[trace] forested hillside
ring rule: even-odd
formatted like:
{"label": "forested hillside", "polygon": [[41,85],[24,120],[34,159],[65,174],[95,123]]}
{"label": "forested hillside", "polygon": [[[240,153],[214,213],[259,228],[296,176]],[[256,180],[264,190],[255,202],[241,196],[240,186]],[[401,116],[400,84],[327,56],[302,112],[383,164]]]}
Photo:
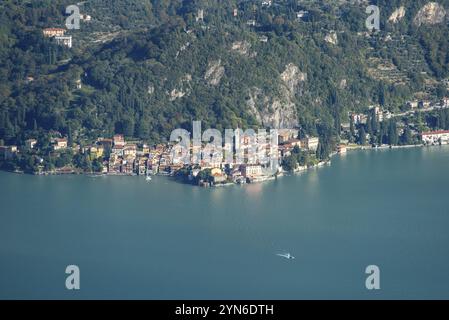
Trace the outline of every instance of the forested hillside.
{"label": "forested hillside", "polygon": [[[0,138],[5,143],[21,145],[27,138],[48,135],[55,130],[75,142],[120,133],[154,143],[167,140],[172,129],[179,127],[189,128],[193,120],[202,120],[204,127],[229,128],[244,127],[299,127],[304,134],[338,134],[341,122],[348,122],[348,112],[364,110],[376,103],[393,112],[403,108],[407,100],[439,98],[447,93],[443,80],[449,77],[448,18],[449,0],[440,0],[430,13],[422,9],[429,1],[381,0],[372,2],[381,8],[381,31],[369,33],[365,26],[367,1],[288,1],[273,1],[271,5],[263,5],[262,1],[100,0],[86,1],[79,5],[81,12],[92,16],[92,21],[82,21],[80,30],[71,30],[66,33],[74,38],[71,49],[56,44],[54,39],[43,37],[42,30],[49,27],[64,27],[66,7],[71,1],[59,0],[14,1],[5,0],[0,5]],[[203,9],[203,19],[198,11]]]}

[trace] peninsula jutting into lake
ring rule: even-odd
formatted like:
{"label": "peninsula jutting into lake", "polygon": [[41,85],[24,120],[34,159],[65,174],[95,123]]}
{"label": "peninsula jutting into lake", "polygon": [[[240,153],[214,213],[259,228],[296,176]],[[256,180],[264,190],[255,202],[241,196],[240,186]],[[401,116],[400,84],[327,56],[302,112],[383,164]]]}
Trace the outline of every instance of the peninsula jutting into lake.
{"label": "peninsula jutting into lake", "polygon": [[[90,0],[73,3],[69,0],[2,0],[0,10],[0,299],[206,299],[206,303],[180,303],[175,307],[160,307],[164,318],[198,316],[206,318],[229,315],[284,318],[277,305],[235,303],[239,299],[449,299],[448,254],[449,203],[447,195],[449,141],[449,0],[370,0],[358,1],[308,0]],[[211,299],[229,299],[234,302],[219,307],[211,305]]]}
{"label": "peninsula jutting into lake", "polygon": [[[99,138],[91,144],[81,145],[57,132],[53,133],[53,137],[42,143],[33,138],[26,140],[24,146],[0,146],[0,166],[5,170],[43,175],[60,174],[140,175],[138,176],[163,175],[176,177],[180,181],[205,187],[260,182],[274,179],[286,173],[301,172],[330,162],[330,157],[335,154],[344,154],[348,150],[372,148],[386,148],[449,144],[449,130],[435,130],[449,120],[449,98],[445,98],[438,103],[418,104],[413,108],[409,102],[410,111],[396,115],[377,107],[371,107],[367,114],[349,114],[349,125],[343,124],[338,139],[307,136],[302,137],[299,129],[281,129],[276,131],[276,145],[274,149],[265,131],[262,136],[254,131],[246,131],[238,138],[232,136],[229,152],[235,152],[235,145],[241,144],[243,162],[238,162],[233,155],[229,163],[225,162],[222,148],[203,151],[205,143],[195,146],[189,142],[187,148],[189,158],[196,152],[199,160],[194,164],[181,162],[175,142],[150,146],[142,141],[126,141],[123,134],[115,134],[112,139]],[[260,154],[274,158],[276,162],[276,168],[272,163],[262,163],[257,159]],[[424,123],[417,123],[424,113],[429,120]],[[431,132],[433,122],[438,124]],[[248,151],[254,147],[254,155]]]}

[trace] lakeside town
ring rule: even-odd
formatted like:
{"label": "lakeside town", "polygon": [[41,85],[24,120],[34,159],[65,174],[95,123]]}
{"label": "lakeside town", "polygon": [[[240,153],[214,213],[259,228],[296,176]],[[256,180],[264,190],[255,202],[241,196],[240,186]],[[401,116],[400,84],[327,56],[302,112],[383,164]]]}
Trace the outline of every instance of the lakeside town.
{"label": "lakeside town", "polygon": [[[449,119],[444,123],[436,116],[429,119],[420,119],[424,116],[449,110],[449,97],[438,100],[416,100],[407,102],[398,112],[394,113],[378,105],[369,107],[366,112],[349,112],[344,122],[336,124],[336,137],[323,136],[316,132],[312,134],[305,132],[300,128],[281,130],[278,137],[279,145],[275,154],[269,155],[280,160],[280,166],[274,171],[261,163],[225,164],[221,160],[213,161],[203,161],[195,165],[185,165],[174,160],[174,145],[169,143],[153,145],[147,141],[135,140],[120,133],[113,136],[103,137],[87,140],[73,139],[68,132],[51,131],[40,138],[37,132],[23,139],[23,145],[4,145],[0,140],[0,169],[8,171],[43,175],[58,174],[135,175],[140,176],[165,175],[175,177],[184,182],[204,186],[251,183],[273,179],[286,173],[299,172],[328,163],[332,155],[345,153],[349,150],[363,148],[389,148],[400,146],[440,145],[449,143]],[[48,27],[41,30],[44,37],[54,40],[56,44],[70,49],[80,42],[80,35],[59,27]],[[331,31],[325,38],[326,43],[335,44],[339,41],[336,31]],[[305,21],[310,13],[306,10],[300,10],[292,16],[299,21]],[[204,23],[207,12],[201,8],[195,15],[195,21]],[[95,21],[95,14],[91,13],[94,17],[84,13],[79,16],[81,21],[87,24]],[[73,79],[78,91],[86,86],[81,76]],[[255,27],[259,24],[256,19],[245,20],[246,26]],[[386,33],[384,43],[397,41],[391,33]],[[262,1],[260,5],[265,9],[274,5],[273,1]],[[242,15],[242,11],[235,7],[231,12],[234,18]],[[259,42],[265,43],[269,42],[269,37],[261,32]],[[26,77],[27,83],[34,82],[34,75]],[[370,37],[370,33],[362,32],[357,36]],[[449,78],[442,85],[449,89]],[[249,148],[250,141],[244,141],[243,145]],[[267,143],[265,150],[269,152]],[[392,71],[384,68],[387,73]]]}
{"label": "lakeside town", "polygon": [[[286,173],[299,172],[329,163],[332,155],[345,153],[349,150],[372,148],[393,148],[397,146],[407,146],[442,145],[449,144],[449,130],[418,131],[416,122],[424,114],[435,112],[447,112],[449,108],[449,98],[444,98],[436,104],[424,101],[407,103],[409,111],[399,114],[394,114],[377,106],[370,107],[367,113],[350,113],[348,117],[349,123],[342,123],[340,135],[327,154],[319,154],[324,142],[322,138],[307,135],[301,136],[300,129],[287,129],[279,130],[277,139],[278,145],[275,152],[280,164],[275,170],[255,161],[235,164],[225,164],[222,157],[203,157],[197,165],[185,164],[176,159],[175,143],[158,144],[153,146],[141,141],[126,140],[123,134],[117,134],[110,138],[99,138],[92,143],[83,145],[75,142],[58,132],[51,132],[48,141],[41,141],[37,138],[29,138],[23,146],[7,145],[0,145],[0,161],[1,169],[19,173],[30,173],[39,175],[62,174],[127,175],[143,176],[160,175],[176,177],[180,181],[205,187],[233,184],[242,184],[259,182],[274,179]],[[371,126],[381,126],[388,121],[388,130],[393,130],[396,138],[387,135],[378,139]],[[252,141],[248,136],[242,136],[241,141],[247,155]],[[267,155],[272,151],[267,143],[258,148]],[[196,151],[190,146],[190,153]]]}
{"label": "lakeside town", "polygon": [[[53,159],[62,159],[68,152],[73,156],[71,161],[63,166],[63,162],[58,162],[53,166],[48,166],[43,157],[38,156],[41,152],[37,139],[28,139],[25,146],[0,146],[0,161],[13,163],[19,159],[21,155],[31,155],[33,166],[37,169],[33,172],[27,172],[39,175],[62,174],[83,174],[146,176],[155,175],[174,176],[184,178],[191,182],[204,186],[209,186],[233,183],[243,184],[267,180],[279,174],[282,170],[274,172],[269,176],[264,173],[265,167],[261,164],[251,164],[225,165],[222,160],[216,157],[211,157],[209,161],[203,159],[197,166],[185,165],[176,160],[175,144],[161,144],[151,147],[144,143],[132,141],[126,141],[122,134],[117,134],[110,138],[100,138],[92,144],[82,147],[77,144],[70,144],[68,137],[60,137],[51,139],[50,144],[51,150],[49,154]],[[280,157],[285,157],[291,154],[295,148],[299,150],[306,150],[311,153],[316,152],[319,142],[318,137],[307,137],[301,140],[296,138],[297,130],[283,130],[279,135],[280,144],[278,150]],[[81,157],[90,164],[86,166],[91,170],[76,165],[76,157]],[[243,137],[244,148],[249,148],[251,142],[249,138]],[[20,170],[12,170],[18,173],[25,173]],[[268,148],[268,142],[264,147]]]}

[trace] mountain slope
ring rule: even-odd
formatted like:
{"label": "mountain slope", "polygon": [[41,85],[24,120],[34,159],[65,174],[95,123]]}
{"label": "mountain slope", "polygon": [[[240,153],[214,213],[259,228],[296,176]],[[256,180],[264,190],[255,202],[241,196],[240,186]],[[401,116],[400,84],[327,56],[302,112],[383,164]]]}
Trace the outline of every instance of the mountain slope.
{"label": "mountain slope", "polygon": [[[202,120],[204,127],[228,128],[245,127],[300,127],[304,133],[319,134],[328,129],[338,133],[341,122],[347,122],[347,112],[365,110],[369,105],[380,104],[391,110],[402,108],[406,100],[417,98],[432,98],[442,93],[440,81],[448,77],[448,19],[442,10],[449,7],[449,1],[440,1],[440,6],[428,6],[427,1],[378,1],[381,11],[381,31],[370,35],[365,27],[367,3],[351,1],[305,1],[299,5],[294,1],[275,1],[272,6],[263,6],[261,1],[115,1],[87,1],[80,7],[82,12],[92,16],[92,22],[82,22],[81,29],[68,32],[74,37],[74,48],[68,50],[41,36],[43,27],[64,26],[66,1],[4,1],[1,6],[0,55],[0,138],[6,142],[20,144],[28,137],[48,134],[52,129],[79,141],[118,133],[155,142],[167,140],[172,129],[179,127],[189,128],[192,120]],[[309,12],[299,19],[297,15],[301,10]],[[77,89],[76,80],[81,80],[82,88]],[[204,19],[199,19],[199,10],[203,10]]]}

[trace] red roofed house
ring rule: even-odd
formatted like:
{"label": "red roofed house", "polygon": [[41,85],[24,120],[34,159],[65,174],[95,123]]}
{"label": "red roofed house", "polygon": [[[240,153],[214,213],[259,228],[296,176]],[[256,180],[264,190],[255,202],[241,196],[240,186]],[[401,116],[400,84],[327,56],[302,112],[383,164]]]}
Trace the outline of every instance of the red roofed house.
{"label": "red roofed house", "polygon": [[441,131],[423,132],[421,135],[423,144],[427,144],[431,145],[440,144],[448,144],[449,142],[449,130],[439,130]]}
{"label": "red roofed house", "polygon": [[65,35],[66,30],[61,28],[47,28],[43,30],[43,35],[47,37],[54,37],[58,36],[60,37]]}
{"label": "red roofed house", "polygon": [[58,138],[54,140],[54,143],[53,148],[55,151],[60,150],[66,149],[68,145],[68,141],[67,138]]}
{"label": "red roofed house", "polygon": [[113,139],[114,146],[125,146],[125,140],[123,135],[119,134],[118,134],[114,136]]}

